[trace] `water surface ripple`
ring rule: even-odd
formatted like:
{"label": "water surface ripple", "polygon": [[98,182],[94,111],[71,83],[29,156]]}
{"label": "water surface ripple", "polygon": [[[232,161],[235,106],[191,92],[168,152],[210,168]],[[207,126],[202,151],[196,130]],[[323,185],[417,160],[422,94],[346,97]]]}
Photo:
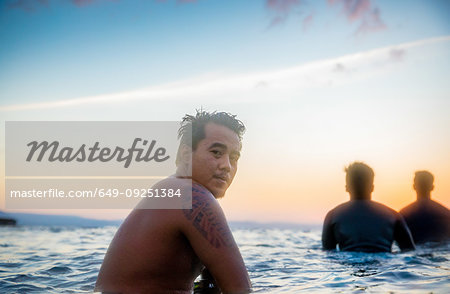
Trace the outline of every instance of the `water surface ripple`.
{"label": "water surface ripple", "polygon": [[[450,244],[435,246],[422,246],[413,252],[401,253],[397,252],[392,254],[380,253],[375,254],[340,252],[325,252],[321,250],[320,230],[284,229],[234,228],[233,232],[247,266],[256,293],[439,293],[450,293]],[[96,278],[105,253],[117,227],[82,228],[58,227],[17,226],[17,227],[0,227],[0,293],[92,293]]]}

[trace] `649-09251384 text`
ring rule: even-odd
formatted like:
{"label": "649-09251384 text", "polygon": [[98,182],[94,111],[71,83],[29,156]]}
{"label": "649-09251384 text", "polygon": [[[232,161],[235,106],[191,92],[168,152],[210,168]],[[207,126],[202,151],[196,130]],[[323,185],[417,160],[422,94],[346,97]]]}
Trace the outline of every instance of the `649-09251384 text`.
{"label": "649-09251384 text", "polygon": [[89,190],[71,190],[67,191],[59,189],[52,189],[41,190],[37,189],[25,190],[11,190],[9,196],[12,198],[115,198],[119,197],[134,198],[178,198],[182,197],[181,189],[170,189],[156,188],[158,189],[151,188],[147,189],[141,188],[130,188],[126,189],[110,188],[97,188]]}

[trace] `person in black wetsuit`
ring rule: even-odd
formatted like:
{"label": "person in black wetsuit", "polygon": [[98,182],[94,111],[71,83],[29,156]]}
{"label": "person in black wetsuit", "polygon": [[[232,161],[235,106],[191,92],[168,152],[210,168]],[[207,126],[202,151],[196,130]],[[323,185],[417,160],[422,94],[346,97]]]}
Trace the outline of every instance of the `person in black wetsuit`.
{"label": "person in black wetsuit", "polygon": [[444,206],[435,201],[431,200],[431,192],[434,188],[434,177],[429,171],[417,171],[415,174],[414,182],[413,186],[417,194],[417,200],[401,210],[399,214],[402,214],[410,229],[415,243],[436,242],[441,242],[450,239],[450,211]]}
{"label": "person in black wetsuit", "polygon": [[396,241],[402,251],[416,249],[408,228],[400,214],[384,205],[371,200],[371,194],[374,188],[373,182],[374,178],[374,172],[370,167],[361,162],[355,162],[346,167],[346,190],[350,195],[350,201],[344,203],[336,207],[327,213],[323,226],[322,239],[322,245],[325,250],[334,250],[338,244],[341,251],[382,252],[391,252],[393,241]]}

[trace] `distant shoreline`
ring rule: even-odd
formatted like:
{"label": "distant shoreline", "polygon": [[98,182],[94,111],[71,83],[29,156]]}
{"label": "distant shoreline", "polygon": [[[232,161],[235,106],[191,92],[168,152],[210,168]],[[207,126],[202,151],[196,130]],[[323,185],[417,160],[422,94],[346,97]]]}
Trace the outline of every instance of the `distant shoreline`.
{"label": "distant shoreline", "polygon": [[[24,213],[6,213],[0,211],[0,217],[16,219],[18,225],[49,226],[73,226],[88,227],[111,226],[118,226],[122,223],[124,219],[110,220],[93,219],[70,215],[52,215],[46,214]],[[305,230],[322,228],[320,223],[300,223],[278,222],[268,222],[246,221],[230,221],[229,224],[231,228],[238,229],[256,228],[267,229],[271,229],[275,228],[280,229],[301,229]]]}

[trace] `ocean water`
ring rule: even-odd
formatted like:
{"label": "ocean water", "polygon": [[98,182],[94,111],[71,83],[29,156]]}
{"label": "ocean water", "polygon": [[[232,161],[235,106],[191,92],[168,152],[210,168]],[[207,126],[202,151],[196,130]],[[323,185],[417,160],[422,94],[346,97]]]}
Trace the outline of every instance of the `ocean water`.
{"label": "ocean water", "polygon": [[[320,229],[233,228],[233,232],[247,266],[256,293],[450,293],[450,244],[435,246],[421,246],[415,252],[401,253],[379,253],[375,254],[340,252],[325,252],[321,250],[320,237]],[[91,293],[105,253],[117,227],[81,228],[71,227],[25,226],[0,227],[0,293]]]}

